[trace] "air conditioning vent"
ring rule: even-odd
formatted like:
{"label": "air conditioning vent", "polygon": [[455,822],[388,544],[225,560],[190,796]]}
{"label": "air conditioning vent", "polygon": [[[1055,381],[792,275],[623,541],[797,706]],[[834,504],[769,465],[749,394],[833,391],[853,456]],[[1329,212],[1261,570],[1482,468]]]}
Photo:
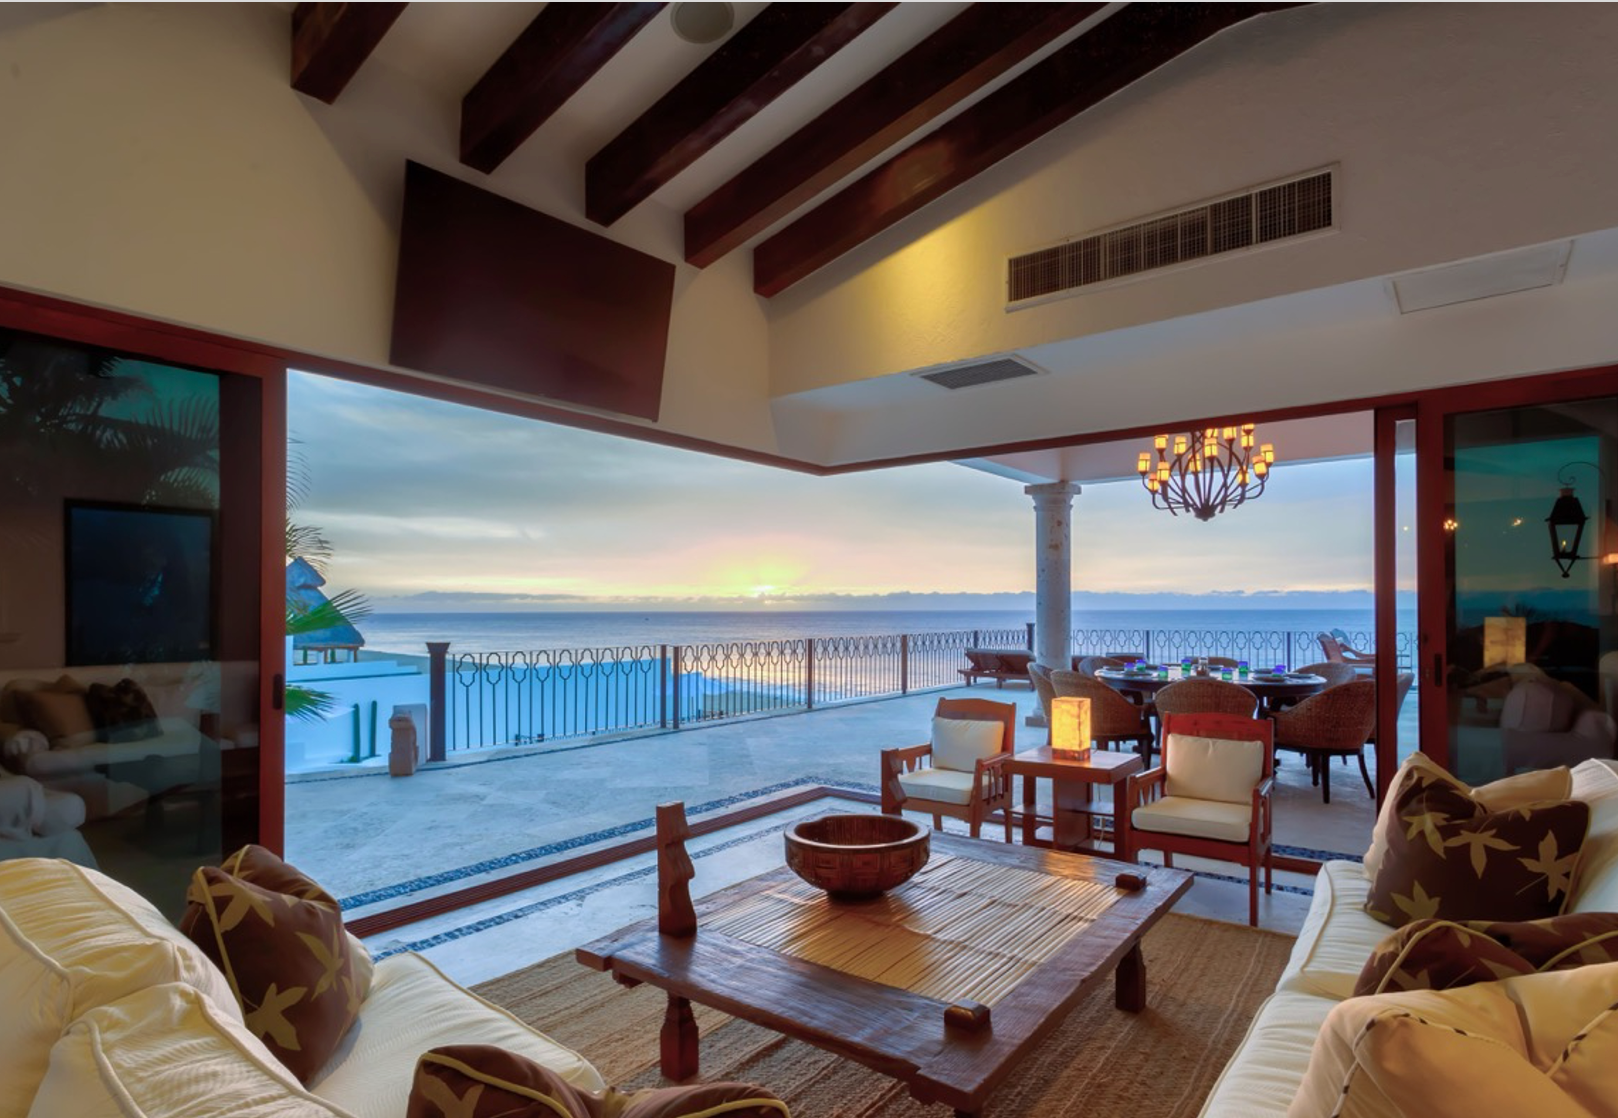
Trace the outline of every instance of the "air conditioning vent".
{"label": "air conditioning vent", "polygon": [[1333,226],[1333,170],[1308,174],[1010,258],[1008,265],[1009,302],[1016,303],[1329,229]]}
{"label": "air conditioning vent", "polygon": [[967,388],[1040,374],[1045,371],[1018,358],[1009,357],[951,367],[935,371],[915,374],[922,379],[944,388],[953,390]]}

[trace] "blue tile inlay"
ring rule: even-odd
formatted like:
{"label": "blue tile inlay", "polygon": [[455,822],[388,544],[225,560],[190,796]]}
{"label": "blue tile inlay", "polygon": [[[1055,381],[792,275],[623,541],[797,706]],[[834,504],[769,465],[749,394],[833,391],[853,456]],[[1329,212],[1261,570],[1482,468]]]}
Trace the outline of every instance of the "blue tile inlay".
{"label": "blue tile inlay", "polygon": [[[570,838],[363,892],[339,900],[340,908],[349,910],[397,898],[457,881],[650,830],[655,826],[655,818],[645,818],[610,828]],[[687,814],[692,817],[761,798],[808,786],[826,785],[853,791],[878,793],[878,786],[809,776],[729,796],[688,807]]]}

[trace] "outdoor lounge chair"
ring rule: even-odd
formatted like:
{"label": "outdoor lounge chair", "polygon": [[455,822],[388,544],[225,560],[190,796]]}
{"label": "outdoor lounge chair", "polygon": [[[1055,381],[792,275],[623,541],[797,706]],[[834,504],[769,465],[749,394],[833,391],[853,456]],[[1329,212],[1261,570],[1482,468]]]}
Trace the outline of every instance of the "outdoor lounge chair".
{"label": "outdoor lounge chair", "polygon": [[1174,853],[1231,861],[1249,867],[1249,924],[1257,926],[1258,867],[1263,866],[1266,894],[1272,889],[1271,840],[1273,825],[1274,748],[1272,724],[1267,720],[1226,714],[1173,714],[1164,716],[1162,764],[1127,779],[1124,802],[1118,811],[1121,859],[1134,863],[1143,849],[1159,849],[1170,867]]}
{"label": "outdoor lounge chair", "polygon": [[1334,630],[1330,633],[1317,633],[1317,639],[1321,646],[1323,655],[1327,661],[1375,668],[1375,655],[1349,647],[1345,642],[1346,635],[1340,630]]}
{"label": "outdoor lounge chair", "polygon": [[966,820],[972,838],[978,838],[983,823],[996,809],[1003,814],[1006,842],[1012,842],[1008,779],[1003,764],[1013,755],[1017,706],[983,699],[940,699],[935,710],[932,739],[928,744],[885,750],[880,754],[882,813],[899,816],[907,809],[931,814],[935,830],[941,830],[943,815]]}

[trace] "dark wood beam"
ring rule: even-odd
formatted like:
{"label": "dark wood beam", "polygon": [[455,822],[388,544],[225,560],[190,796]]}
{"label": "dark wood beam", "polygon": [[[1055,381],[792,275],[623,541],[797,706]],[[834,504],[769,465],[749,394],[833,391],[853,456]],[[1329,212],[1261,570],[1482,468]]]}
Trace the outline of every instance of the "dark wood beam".
{"label": "dark wood beam", "polygon": [[686,262],[705,268],[971,95],[1103,7],[1101,3],[977,3],[966,10],[693,207],[684,217]]}
{"label": "dark wood beam", "polygon": [[461,162],[486,173],[493,171],[647,24],[664,7],[663,3],[548,3],[462,100]]}
{"label": "dark wood beam", "polygon": [[615,222],[891,10],[892,3],[777,3],[767,6],[656,103],[590,159],[586,167],[586,215],[603,226]]}
{"label": "dark wood beam", "polygon": [[333,103],[406,7],[405,3],[305,3],[297,4],[293,12],[291,82],[293,88],[328,104]]}
{"label": "dark wood beam", "polygon": [[754,252],[754,288],[759,295],[773,296],[1045,134],[1228,27],[1255,16],[1296,4],[1130,4],[760,244]]}

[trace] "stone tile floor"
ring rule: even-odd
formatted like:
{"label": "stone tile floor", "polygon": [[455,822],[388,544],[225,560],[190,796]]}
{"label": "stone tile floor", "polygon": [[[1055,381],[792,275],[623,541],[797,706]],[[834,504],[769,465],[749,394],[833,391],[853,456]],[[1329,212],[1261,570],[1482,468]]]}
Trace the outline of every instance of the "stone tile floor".
{"label": "stone tile floor", "polygon": [[[299,779],[287,785],[288,858],[332,889],[355,915],[422,898],[650,833],[655,803],[683,799],[694,818],[776,798],[818,783],[874,793],[879,749],[922,741],[939,692],[787,715],[704,725],[677,732],[468,755],[401,780],[367,770]],[[644,855],[374,938],[373,950],[421,949],[463,981],[480,981],[556,953],[653,912],[652,857]],[[1362,853],[1375,815],[1354,765],[1334,769],[1333,802],[1324,806],[1297,755],[1283,754],[1277,790],[1277,842],[1299,853]],[[692,843],[700,891],[713,890],[781,863],[780,831],[797,818],[833,810],[874,810],[869,804],[823,799],[706,836]],[[1208,862],[1179,910],[1237,922],[1246,920],[1246,878],[1240,866]],[[1262,926],[1294,932],[1307,908],[1311,881],[1296,875],[1277,875],[1277,893],[1260,901]],[[1023,715],[1038,705],[1028,689],[979,687],[946,692],[1015,702]],[[1044,730],[1019,725],[1019,745],[1042,742]]]}

